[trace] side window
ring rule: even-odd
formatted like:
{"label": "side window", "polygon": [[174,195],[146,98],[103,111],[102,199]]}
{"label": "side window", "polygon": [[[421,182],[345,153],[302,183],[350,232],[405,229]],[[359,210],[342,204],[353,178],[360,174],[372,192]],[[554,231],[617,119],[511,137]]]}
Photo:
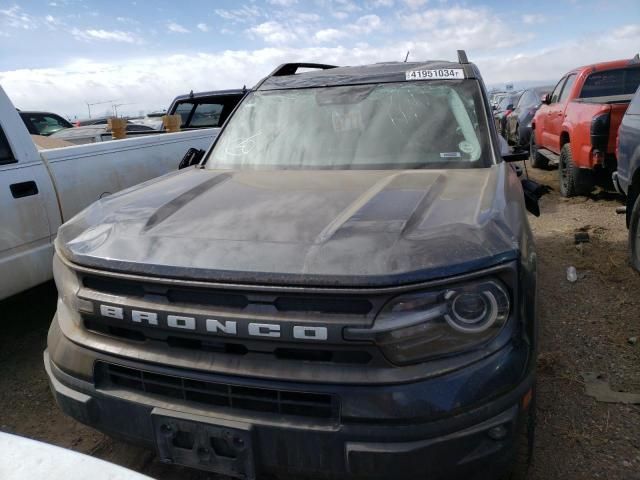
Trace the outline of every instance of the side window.
{"label": "side window", "polygon": [[557,103],[560,95],[560,93],[565,82],[566,78],[562,78],[558,83],[554,89],[551,95],[551,98],[550,102],[551,104],[556,103]]}
{"label": "side window", "polygon": [[36,133],[39,135],[47,136],[52,134],[60,130],[68,127],[68,125],[64,123],[59,119],[49,115],[35,114],[29,116],[29,120],[31,124],[35,127]]}
{"label": "side window", "polygon": [[187,102],[179,103],[173,113],[181,115],[181,127],[185,127],[190,115],[193,108],[193,103]]}
{"label": "side window", "polygon": [[201,104],[197,105],[190,122],[188,126],[191,127],[216,127],[220,126],[220,118],[224,105],[218,103],[214,104]]}
{"label": "side window", "polygon": [[0,126],[0,165],[16,162],[8,142],[4,133]]}
{"label": "side window", "polygon": [[571,90],[576,78],[576,74],[573,74],[568,77],[566,82],[562,90],[562,92],[558,101],[561,103],[566,101],[571,91]]}
{"label": "side window", "polygon": [[602,71],[593,73],[586,79],[580,95],[581,98],[589,98],[605,96],[624,95],[629,95],[634,93],[640,84],[640,66]]}

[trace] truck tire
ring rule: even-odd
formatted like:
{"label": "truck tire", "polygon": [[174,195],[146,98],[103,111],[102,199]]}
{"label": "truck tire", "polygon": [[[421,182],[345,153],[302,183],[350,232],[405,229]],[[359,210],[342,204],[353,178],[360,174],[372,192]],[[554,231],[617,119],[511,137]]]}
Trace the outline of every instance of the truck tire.
{"label": "truck tire", "polygon": [[566,143],[562,148],[559,160],[559,167],[558,167],[560,186],[560,194],[564,197],[572,197],[582,195],[588,195],[593,188],[592,171],[585,169],[580,169],[574,165],[571,150],[570,143]]}
{"label": "truck tire", "polygon": [[640,194],[635,201],[631,212],[629,226],[629,236],[628,240],[629,244],[630,260],[633,268],[640,272]]}
{"label": "truck tire", "polygon": [[532,167],[540,169],[545,169],[548,167],[549,161],[546,157],[538,152],[537,147],[535,143],[535,136],[532,130],[529,143],[530,155],[530,163]]}
{"label": "truck tire", "polygon": [[535,438],[536,416],[536,390],[534,385],[532,400],[522,428],[516,434],[516,449],[512,468],[509,474],[508,473],[502,480],[526,480],[528,475],[529,469],[533,461],[533,457]]}

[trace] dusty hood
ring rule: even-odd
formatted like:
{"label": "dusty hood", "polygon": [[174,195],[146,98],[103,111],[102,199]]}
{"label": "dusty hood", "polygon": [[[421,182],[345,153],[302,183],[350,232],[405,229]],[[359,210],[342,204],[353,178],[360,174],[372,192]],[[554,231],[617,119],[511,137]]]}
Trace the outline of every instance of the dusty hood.
{"label": "dusty hood", "polygon": [[178,278],[246,282],[329,285],[388,285],[440,277],[477,269],[517,257],[524,214],[519,180],[505,163],[490,168],[447,170],[375,171],[221,171],[192,169],[168,175],[95,203],[60,228],[57,245],[62,254],[75,263],[108,270]]}

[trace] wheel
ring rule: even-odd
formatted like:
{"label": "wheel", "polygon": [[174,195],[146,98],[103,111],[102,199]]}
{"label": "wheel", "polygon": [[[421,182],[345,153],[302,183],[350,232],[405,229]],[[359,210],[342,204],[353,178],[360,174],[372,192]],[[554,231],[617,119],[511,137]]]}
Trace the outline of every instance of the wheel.
{"label": "wheel", "polygon": [[516,435],[516,440],[515,452],[512,469],[502,480],[526,480],[530,466],[533,460],[533,456],[535,439],[536,415],[536,390],[534,385],[532,399],[525,420]]}
{"label": "wheel", "polygon": [[640,271],[640,194],[635,201],[631,212],[629,226],[629,244],[630,260],[633,267],[638,271]]}
{"label": "wheel", "polygon": [[532,167],[540,169],[544,169],[548,167],[549,160],[543,155],[538,152],[537,147],[535,143],[535,139],[534,132],[532,131],[529,144],[530,156],[530,163]]}
{"label": "wheel", "polygon": [[574,165],[571,151],[570,144],[566,143],[562,148],[559,161],[559,168],[558,166],[560,185],[560,194],[564,197],[572,197],[582,195],[588,195],[593,188],[592,171],[578,168]]}

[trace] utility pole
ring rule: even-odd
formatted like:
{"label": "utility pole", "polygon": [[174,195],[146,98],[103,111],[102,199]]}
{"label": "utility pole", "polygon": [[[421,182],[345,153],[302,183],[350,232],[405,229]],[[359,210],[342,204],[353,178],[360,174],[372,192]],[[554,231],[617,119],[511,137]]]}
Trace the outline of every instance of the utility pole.
{"label": "utility pole", "polygon": [[114,116],[117,117],[118,117],[118,107],[136,104],[134,103],[122,103],[118,104],[112,104],[112,108],[114,112]]}
{"label": "utility pole", "polygon": [[85,105],[86,103],[88,110],[88,114],[90,120],[91,118],[91,107],[97,105],[105,104],[110,103],[117,101],[117,99],[113,99],[115,100],[112,100],[97,102],[90,103],[85,101]]}

